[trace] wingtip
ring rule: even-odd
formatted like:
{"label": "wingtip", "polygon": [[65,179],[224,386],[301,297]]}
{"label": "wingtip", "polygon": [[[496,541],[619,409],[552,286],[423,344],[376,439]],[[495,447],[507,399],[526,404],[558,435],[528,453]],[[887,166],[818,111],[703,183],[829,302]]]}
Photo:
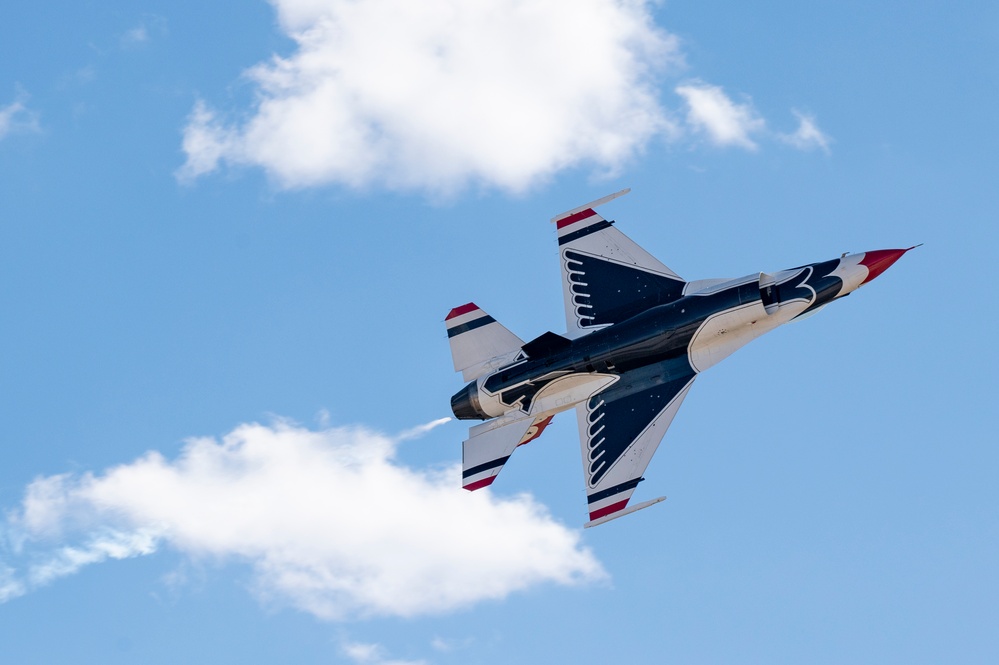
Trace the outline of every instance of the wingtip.
{"label": "wingtip", "polygon": [[560,214],[551,218],[551,223],[557,223],[561,220],[582,211],[595,208],[617,198],[628,194],[632,188],[626,188],[619,191]]}
{"label": "wingtip", "polygon": [[657,498],[643,502],[616,512],[598,518],[590,521],[584,524],[584,528],[591,528],[635,512],[642,509],[649,507],[665,500],[665,495]]}

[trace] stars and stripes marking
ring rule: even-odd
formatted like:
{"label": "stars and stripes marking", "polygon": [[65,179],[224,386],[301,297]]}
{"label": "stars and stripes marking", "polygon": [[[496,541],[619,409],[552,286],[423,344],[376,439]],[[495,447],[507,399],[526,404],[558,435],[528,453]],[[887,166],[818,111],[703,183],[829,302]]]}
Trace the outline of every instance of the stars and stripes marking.
{"label": "stars and stripes marking", "polygon": [[542,419],[535,420],[524,435],[521,440],[517,445],[519,446],[527,444],[540,436],[553,419],[554,415],[550,415]]}

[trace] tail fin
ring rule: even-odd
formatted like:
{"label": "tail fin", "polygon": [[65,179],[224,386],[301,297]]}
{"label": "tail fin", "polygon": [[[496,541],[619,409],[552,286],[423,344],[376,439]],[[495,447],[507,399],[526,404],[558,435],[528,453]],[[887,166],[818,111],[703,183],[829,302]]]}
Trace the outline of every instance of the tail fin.
{"label": "tail fin", "polygon": [[455,371],[461,371],[465,381],[472,381],[490,370],[512,361],[521,350],[524,342],[473,303],[469,303],[451,310],[445,320]]}

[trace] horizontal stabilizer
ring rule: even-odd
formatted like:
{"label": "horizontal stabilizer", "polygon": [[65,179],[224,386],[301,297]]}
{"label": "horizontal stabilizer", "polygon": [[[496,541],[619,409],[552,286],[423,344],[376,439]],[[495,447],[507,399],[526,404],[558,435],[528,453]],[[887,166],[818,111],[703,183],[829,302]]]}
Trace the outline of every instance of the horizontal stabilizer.
{"label": "horizontal stabilizer", "polygon": [[451,310],[445,320],[455,371],[461,371],[465,381],[471,381],[493,369],[509,362],[519,353],[524,342],[518,337],[473,303],[469,303]]}
{"label": "horizontal stabilizer", "polygon": [[524,418],[499,427],[493,427],[491,422],[470,429],[470,438],[463,442],[463,473],[462,484],[465,489],[472,491],[488,486],[492,483],[516,448],[533,440],[539,436],[551,421],[553,416],[549,416],[542,418]]}

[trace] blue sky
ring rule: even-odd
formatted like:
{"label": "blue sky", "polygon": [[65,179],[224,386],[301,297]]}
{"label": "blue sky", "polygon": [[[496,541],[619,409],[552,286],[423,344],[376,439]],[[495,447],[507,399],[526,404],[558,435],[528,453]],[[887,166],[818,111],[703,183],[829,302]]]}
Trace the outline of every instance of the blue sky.
{"label": "blue sky", "polygon": [[[640,662],[994,662],[999,655],[999,455],[992,413],[997,394],[996,295],[988,280],[997,238],[995,112],[999,87],[999,10],[994,3],[726,2],[512,2],[277,0],[247,4],[9,3],[0,11],[0,402],[0,649],[5,662],[179,662],[485,663],[618,660]],[[634,191],[600,211],[687,280],[777,270],[850,252],[925,244],[856,295],[755,342],[698,379],[634,498],[670,497],[643,512],[588,531],[574,419],[566,413],[514,458],[490,490],[470,494],[457,490],[463,424],[449,421],[448,397],[463,384],[452,368],[442,319],[451,307],[473,300],[523,338],[564,329],[552,216],[627,186]]]}

